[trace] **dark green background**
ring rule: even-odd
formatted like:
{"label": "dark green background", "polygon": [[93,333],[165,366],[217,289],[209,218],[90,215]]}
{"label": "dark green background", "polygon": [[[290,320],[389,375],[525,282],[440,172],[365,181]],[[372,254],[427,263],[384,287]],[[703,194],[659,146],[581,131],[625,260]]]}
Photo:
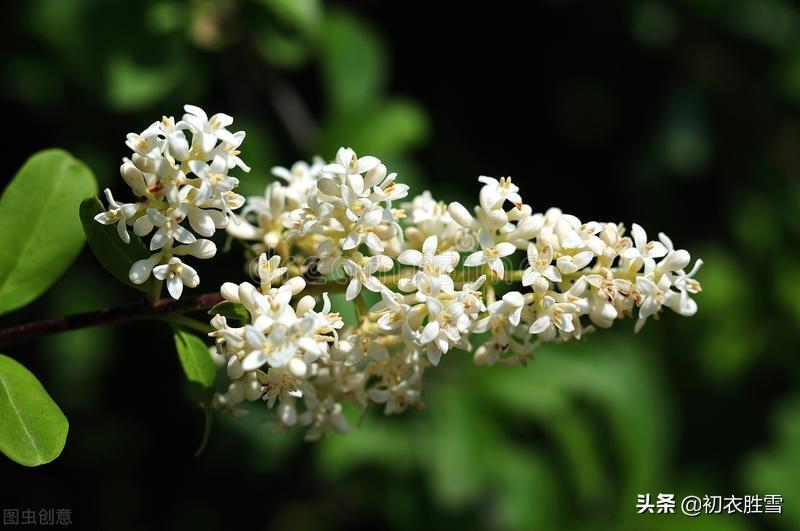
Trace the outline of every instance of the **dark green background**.
{"label": "dark green background", "polygon": [[[271,166],[318,154],[330,159],[341,144],[378,156],[418,193],[428,187],[439,199],[475,203],[479,174],[512,176],[537,211],[554,205],[585,220],[640,222],[653,237],[659,230],[706,262],[700,273],[699,313],[691,320],[668,313],[635,336],[626,321],[580,345],[544,347],[529,368],[473,368],[469,355],[453,351],[428,378],[426,410],[390,418],[371,413],[347,435],[304,444],[298,434],[274,434],[259,411],[244,420],[218,417],[208,448],[200,458],[191,457],[203,425],[164,324],[144,323],[74,332],[5,351],[33,369],[72,422],[67,448],[57,462],[31,471],[0,460],[0,504],[5,508],[71,507],[76,528],[265,529],[479,529],[738,530],[800,528],[800,365],[798,361],[800,193],[800,7],[780,0],[720,0],[490,3],[486,4],[364,1],[320,4],[314,0],[141,1],[31,0],[4,7],[2,102],[4,173],[9,178],[33,151],[59,145],[85,160],[122,201],[127,195],[118,173],[126,132],[139,131],[163,114],[179,116],[183,102],[230,113],[248,133],[242,156],[254,169],[241,183],[247,194],[262,192]],[[133,301],[138,293],[114,282],[86,251],[62,281],[34,305],[1,318],[0,325]],[[636,516],[636,493],[689,495],[782,494],[784,515],[722,517]],[[198,264],[204,289],[244,277],[236,247],[230,255]]]}

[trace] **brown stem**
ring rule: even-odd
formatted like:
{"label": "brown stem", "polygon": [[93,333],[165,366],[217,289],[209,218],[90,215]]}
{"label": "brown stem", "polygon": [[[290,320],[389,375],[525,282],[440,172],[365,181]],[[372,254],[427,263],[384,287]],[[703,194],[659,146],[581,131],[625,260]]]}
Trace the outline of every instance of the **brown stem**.
{"label": "brown stem", "polygon": [[208,309],[212,307],[223,300],[219,293],[206,293],[195,297],[178,300],[166,299],[160,299],[154,303],[144,302],[119,307],[103,308],[98,310],[51,319],[31,322],[0,329],[0,347],[32,340],[47,335],[99,325],[121,322],[148,319],[159,319],[173,314]]}

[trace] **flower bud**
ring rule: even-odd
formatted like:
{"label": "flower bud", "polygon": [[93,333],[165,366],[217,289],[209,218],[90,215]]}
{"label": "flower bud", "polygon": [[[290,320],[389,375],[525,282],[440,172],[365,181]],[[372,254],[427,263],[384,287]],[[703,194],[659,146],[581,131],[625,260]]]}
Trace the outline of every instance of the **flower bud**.
{"label": "flower bud", "polygon": [[451,202],[448,207],[448,211],[453,219],[460,225],[465,228],[471,228],[474,222],[474,218],[464,206],[457,202]]}
{"label": "flower bud", "polygon": [[278,416],[283,424],[287,426],[292,426],[296,424],[297,420],[297,413],[293,403],[283,402],[278,406]]}
{"label": "flower bud", "polygon": [[238,380],[244,374],[244,370],[237,356],[232,356],[228,361],[226,370],[228,377],[232,380]]}
{"label": "flower bud", "polygon": [[324,177],[317,180],[317,186],[319,191],[327,195],[334,196],[338,196],[340,193],[339,186],[334,179]]}
{"label": "flower bud", "polygon": [[257,291],[255,287],[251,284],[245,282],[239,285],[238,290],[238,297],[240,301],[248,310],[257,306],[256,301],[256,295]]}
{"label": "flower bud", "polygon": [[[532,216],[523,218],[519,221],[514,232],[514,237],[517,239],[529,240],[536,236],[541,229],[544,220],[542,216]],[[514,212],[513,208],[511,212]]]}
{"label": "flower bud", "polygon": [[289,286],[289,289],[291,289],[292,295],[296,295],[300,293],[306,287],[306,283],[304,279],[300,277],[294,277],[287,280],[284,286]]}
{"label": "flower bud", "polygon": [[487,366],[494,365],[497,361],[499,357],[499,351],[489,348],[485,345],[482,345],[477,348],[473,356],[474,363],[479,366]]}
{"label": "flower bud", "polygon": [[305,375],[307,371],[307,367],[306,363],[302,360],[298,358],[293,358],[289,363],[288,367],[290,372],[296,377],[301,378]]}
{"label": "flower bud", "polygon": [[538,276],[534,281],[532,285],[532,288],[535,293],[542,294],[546,292],[549,288],[549,283],[547,279],[542,276]]}
{"label": "flower bud", "polygon": [[278,181],[269,186],[268,190],[269,202],[272,212],[278,213],[284,210],[286,195],[286,189]]}
{"label": "flower bud", "polygon": [[690,255],[686,250],[680,249],[669,253],[661,262],[658,267],[660,271],[677,271],[685,268],[689,263],[691,259]]}
{"label": "flower bud", "polygon": [[231,302],[236,303],[240,303],[239,292],[239,286],[231,282],[225,282],[221,287],[220,292],[223,298]]}
{"label": "flower bud", "polygon": [[531,205],[523,204],[521,208],[513,208],[508,211],[508,216],[510,221],[516,221],[528,219],[532,215],[532,210]]}
{"label": "flower bud", "polygon": [[245,388],[243,380],[237,380],[229,385],[227,393],[227,398],[229,402],[233,404],[237,404],[243,401],[245,396]]}
{"label": "flower bud", "polygon": [[303,316],[304,314],[313,309],[316,303],[314,297],[310,295],[306,295],[299,300],[296,306],[296,315],[299,317]]}
{"label": "flower bud", "polygon": [[254,401],[259,399],[263,395],[263,391],[262,387],[256,379],[252,379],[248,381],[245,387],[245,398],[249,401]]}
{"label": "flower bud", "polygon": [[204,239],[199,239],[192,243],[178,246],[174,250],[174,254],[179,256],[186,255],[194,256],[194,257],[202,259],[208,259],[215,256],[217,248],[213,241]]}
{"label": "flower bud", "polygon": [[487,217],[491,229],[498,229],[504,226],[508,223],[508,216],[505,211],[501,209],[498,209],[489,211]]}

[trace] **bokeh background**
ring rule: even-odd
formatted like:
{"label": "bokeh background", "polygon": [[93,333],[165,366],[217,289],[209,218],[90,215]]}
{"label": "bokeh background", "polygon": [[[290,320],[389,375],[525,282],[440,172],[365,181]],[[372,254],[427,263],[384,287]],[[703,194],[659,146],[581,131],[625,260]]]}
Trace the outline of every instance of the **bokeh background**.
{"label": "bokeh background", "polygon": [[[203,421],[180,369],[166,325],[139,323],[74,332],[6,350],[34,371],[71,420],[68,444],[58,461],[34,470],[0,460],[0,505],[6,508],[71,507],[74,527],[113,529],[261,529],[720,530],[800,530],[800,371],[798,329],[800,318],[800,7],[784,0],[714,0],[578,2],[464,3],[292,0],[104,0],[30,0],[5,5],[2,50],[3,178],[9,178],[32,152],[51,146],[64,147],[91,165],[100,183],[125,196],[117,165],[127,153],[123,137],[189,102],[236,116],[235,128],[248,131],[243,157],[254,169],[241,182],[247,194],[262,194],[272,166],[319,154],[330,159],[341,144],[378,156],[416,190],[429,189],[440,199],[475,203],[478,175],[512,176],[536,210],[556,206],[585,219],[641,223],[652,235],[662,230],[703,260],[699,314],[689,320],[669,313],[634,336],[630,321],[596,334],[585,343],[542,348],[528,368],[474,368],[469,354],[453,352],[429,375],[425,410],[390,418],[370,413],[346,435],[306,444],[299,433],[275,433],[259,413],[243,419],[217,417],[208,448],[193,458]],[[133,301],[138,293],[115,283],[86,250],[68,274],[36,304],[0,319],[0,325]],[[636,516],[636,493],[689,495],[779,494],[784,496],[783,516]],[[206,289],[244,275],[238,250],[199,268]]]}

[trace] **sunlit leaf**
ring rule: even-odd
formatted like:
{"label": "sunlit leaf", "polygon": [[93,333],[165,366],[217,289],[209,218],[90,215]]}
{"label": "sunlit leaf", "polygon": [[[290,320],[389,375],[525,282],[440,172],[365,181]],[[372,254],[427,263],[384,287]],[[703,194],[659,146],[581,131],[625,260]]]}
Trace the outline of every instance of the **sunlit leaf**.
{"label": "sunlit leaf", "polygon": [[106,90],[109,102],[118,109],[137,109],[142,108],[162,98],[175,88],[183,75],[183,69],[179,60],[164,65],[143,64],[136,62],[133,58],[126,55],[116,54],[109,58],[106,68],[108,79]]}
{"label": "sunlit leaf", "polygon": [[88,167],[63,150],[51,149],[34,154],[22,167],[0,197],[0,315],[28,304],[49,288],[72,262],[79,252],[84,242],[84,236],[77,210],[82,199],[96,192],[96,180]]}
{"label": "sunlit leaf", "polygon": [[184,372],[192,386],[197,397],[204,416],[204,427],[201,441],[194,455],[199,455],[206,446],[210,433],[213,420],[211,402],[216,374],[216,367],[207,346],[202,339],[192,334],[176,329],[174,333],[174,338],[179,359]]}
{"label": "sunlit leaf", "polygon": [[192,334],[177,329],[174,335],[176,347],[183,370],[189,381],[201,385],[203,388],[212,389],[216,376],[216,367],[207,346],[202,339]]}
{"label": "sunlit leaf", "polygon": [[261,0],[262,3],[271,9],[275,16],[282,22],[295,28],[309,32],[313,32],[320,24],[322,19],[322,6],[320,0]]}
{"label": "sunlit leaf", "polygon": [[378,154],[382,157],[400,153],[423,142],[429,130],[429,124],[425,115],[418,105],[408,100],[396,99],[373,106],[363,106],[357,113],[337,114],[326,125],[322,151],[333,153],[343,140],[347,138],[347,145],[359,152]]}
{"label": "sunlit leaf", "polygon": [[387,63],[386,56],[379,38],[367,25],[351,15],[336,11],[326,18],[321,39],[325,44],[320,50],[324,81],[330,106],[336,112],[347,112],[373,101],[383,88],[387,74]]}
{"label": "sunlit leaf", "polygon": [[65,445],[68,429],[68,421],[60,409],[33,374],[16,361],[4,355],[0,355],[0,451],[14,461],[25,466],[36,466],[50,462],[60,455]]}

